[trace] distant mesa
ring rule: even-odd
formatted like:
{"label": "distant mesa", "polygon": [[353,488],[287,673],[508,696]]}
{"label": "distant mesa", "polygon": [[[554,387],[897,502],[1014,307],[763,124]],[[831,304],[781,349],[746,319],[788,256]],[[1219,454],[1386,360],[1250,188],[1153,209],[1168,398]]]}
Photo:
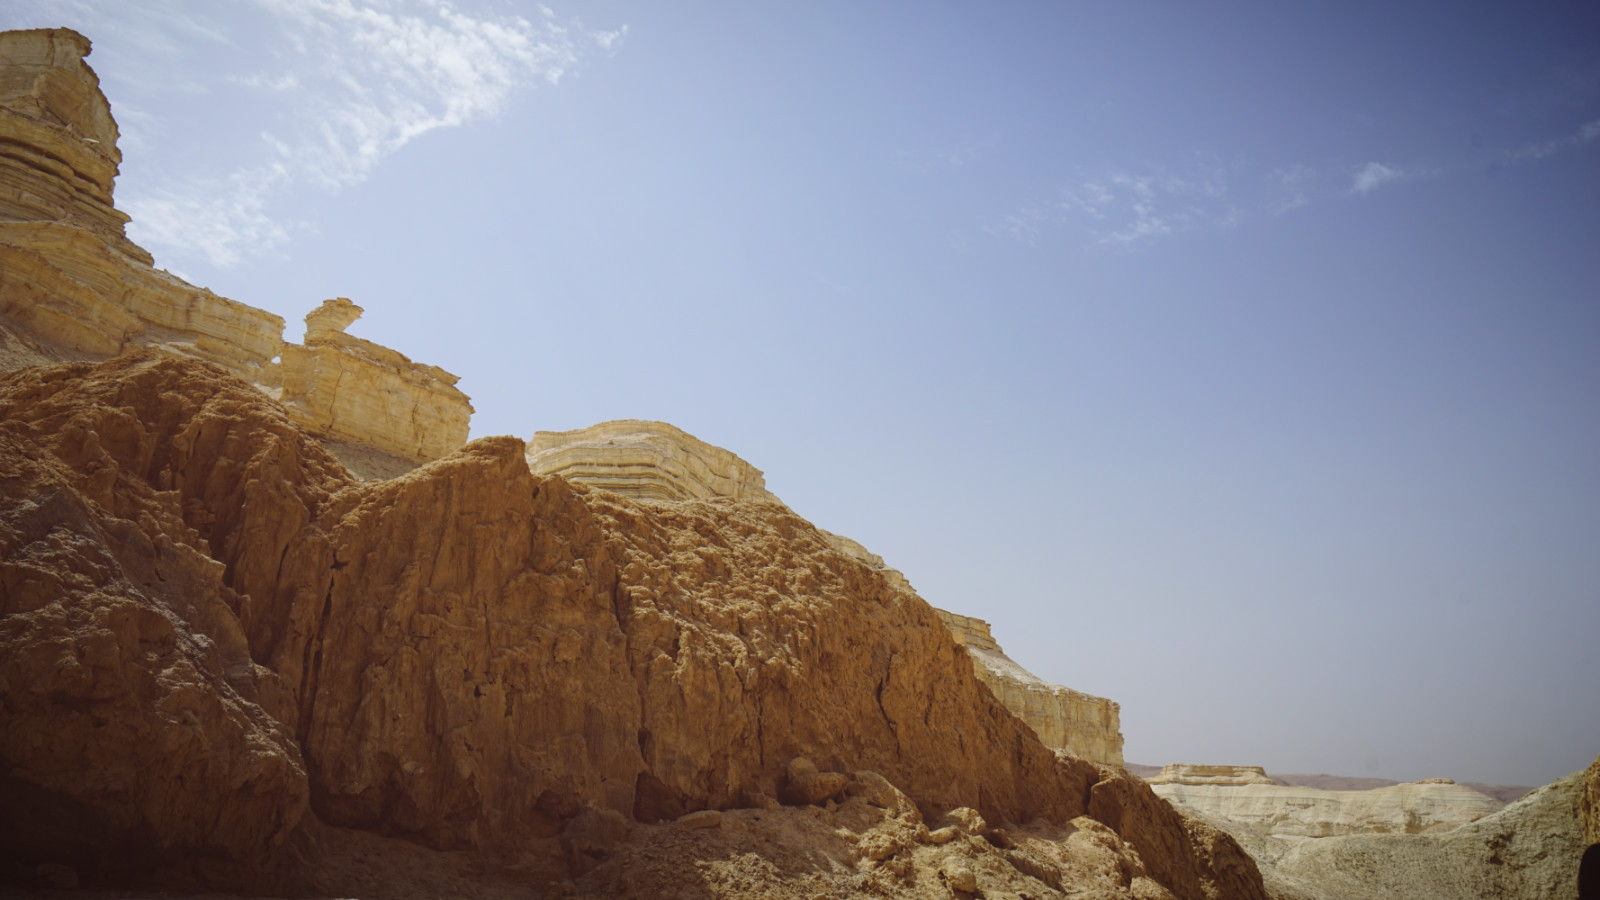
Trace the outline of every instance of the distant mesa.
{"label": "distant mesa", "polygon": [[1175,763],[1164,766],[1154,777],[1146,779],[1152,784],[1218,785],[1277,784],[1260,766],[1222,766]]}
{"label": "distant mesa", "polygon": [[1157,794],[1175,804],[1276,835],[1319,837],[1355,834],[1425,834],[1448,830],[1495,813],[1506,804],[1445,777],[1363,790],[1331,790],[1275,783],[1261,767],[1171,764],[1147,780]]}

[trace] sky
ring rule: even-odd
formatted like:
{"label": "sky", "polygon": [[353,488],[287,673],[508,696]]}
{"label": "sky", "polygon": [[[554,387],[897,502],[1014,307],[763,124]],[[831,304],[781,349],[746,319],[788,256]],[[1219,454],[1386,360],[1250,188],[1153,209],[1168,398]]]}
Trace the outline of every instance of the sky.
{"label": "sky", "polygon": [[1592,4],[1243,2],[761,3],[465,0],[6,0],[0,28],[67,25],[83,32],[122,133],[117,204],[134,217],[128,233],[182,278],[300,323],[324,298],[346,295],[367,311],[349,331],[458,374],[476,409],[473,436],[571,429],[621,417],[665,420],[747,459],[797,513],[886,557],[932,605],[985,619],[1010,656],[1043,678],[1119,701],[1129,761],[1263,765],[1270,770],[1537,785],[1582,768],[1600,753],[1600,16]]}

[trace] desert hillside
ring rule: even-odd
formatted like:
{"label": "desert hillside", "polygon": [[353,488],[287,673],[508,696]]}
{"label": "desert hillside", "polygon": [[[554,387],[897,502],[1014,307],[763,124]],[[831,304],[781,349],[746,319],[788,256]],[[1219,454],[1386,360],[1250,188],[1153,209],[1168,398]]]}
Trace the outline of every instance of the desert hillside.
{"label": "desert hillside", "polygon": [[[347,896],[971,896],[1001,892],[1186,898],[1265,897],[1256,867],[1227,834],[1178,812],[1125,772],[1047,746],[985,686],[946,624],[900,579],[837,549],[838,542],[769,496],[639,499],[531,471],[525,442],[505,436],[459,445],[469,408],[448,374],[342,332],[360,308],[336,299],[311,312],[304,346],[283,341],[281,319],[182,283],[127,240],[111,200],[117,128],[74,31],[6,32],[0,86],[0,331],[8,373],[0,378],[0,756],[0,878],[24,887],[164,887]],[[330,449],[395,464],[358,478]]]}

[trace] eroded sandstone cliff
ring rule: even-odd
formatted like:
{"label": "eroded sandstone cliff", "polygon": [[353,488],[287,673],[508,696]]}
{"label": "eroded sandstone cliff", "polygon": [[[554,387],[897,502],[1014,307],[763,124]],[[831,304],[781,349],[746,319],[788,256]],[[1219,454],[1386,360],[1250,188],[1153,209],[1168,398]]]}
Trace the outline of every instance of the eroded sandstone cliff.
{"label": "eroded sandstone cliff", "polygon": [[[311,315],[305,348],[281,343],[281,320],[152,270],[110,203],[116,128],[83,58],[89,43],[71,31],[0,35],[4,75],[0,312],[8,374],[0,375],[0,851],[0,879],[54,878],[70,865],[90,881],[393,896],[464,883],[598,896],[665,896],[666,871],[726,874],[685,883],[675,896],[812,895],[812,887],[895,896],[1014,889],[1045,897],[1101,889],[1122,897],[1263,897],[1256,867],[1222,831],[1182,815],[1124,772],[1054,752],[994,697],[932,609],[880,565],[864,564],[766,493],[759,474],[731,454],[682,460],[681,483],[711,486],[664,505],[533,473],[522,441],[493,437],[457,449],[469,409],[448,375],[342,333],[360,309],[334,300]],[[323,445],[333,437],[436,461],[396,478],[361,483]]]}
{"label": "eroded sandstone cliff", "polygon": [[89,40],[66,28],[0,33],[0,218],[0,368],[63,359],[105,359],[137,347],[156,347],[168,353],[210,361],[275,395],[281,393],[299,424],[328,439],[358,442],[415,462],[436,459],[463,444],[472,407],[449,372],[415,363],[395,351],[341,333],[361,311],[347,300],[330,301],[309,316],[306,345],[284,342],[282,317],[194,286],[152,265],[152,258],[124,235],[128,217],[113,206],[113,184],[121,158],[116,124],[93,71],[82,59],[90,50]]}
{"label": "eroded sandstone cliff", "polygon": [[[528,444],[528,464],[536,475],[558,475],[567,480],[625,496],[651,500],[724,499],[781,502],[766,490],[762,473],[736,455],[665,423],[622,419],[568,432],[537,432]],[[1047,747],[1065,750],[1088,760],[1118,765],[1123,763],[1118,704],[1040,680],[1005,655],[982,620],[936,610],[936,614],[974,661],[979,678],[1011,712],[1028,724]],[[899,589],[912,590],[904,576],[853,539],[825,531],[818,531],[829,548],[873,570]]]}
{"label": "eroded sandstone cliff", "polygon": [[1123,764],[1123,737],[1120,730],[1120,706],[1114,702],[1043,681],[1005,655],[983,620],[938,610],[938,614],[956,639],[973,656],[979,677],[1011,711],[1027,722],[1045,744],[1091,760],[1119,766]]}
{"label": "eroded sandstone cliff", "polygon": [[[1220,832],[1186,819],[1125,773],[1052,752],[987,692],[930,607],[874,570],[834,551],[822,534],[780,504],[725,499],[649,505],[529,472],[520,440],[488,438],[392,482],[358,483],[271,398],[218,368],[147,352],[100,363],[24,369],[0,379],[0,431],[12,442],[0,513],[7,535],[0,628],[7,644],[2,748],[26,817],[105,824],[131,852],[155,848],[197,878],[219,880],[321,821],[505,861],[526,857],[545,878],[586,871],[616,844],[591,835],[705,809],[767,808],[775,795],[818,804],[887,779],[922,822],[966,806],[991,823],[1051,822],[1065,841],[1083,815],[1103,825],[1116,854],[1137,854],[1149,882],[1178,897],[1261,896],[1252,863]],[[7,836],[6,856],[102,866],[103,832],[68,829]],[[852,857],[867,874],[935,841],[911,827],[906,840]],[[796,798],[795,756],[816,759],[821,793]]]}

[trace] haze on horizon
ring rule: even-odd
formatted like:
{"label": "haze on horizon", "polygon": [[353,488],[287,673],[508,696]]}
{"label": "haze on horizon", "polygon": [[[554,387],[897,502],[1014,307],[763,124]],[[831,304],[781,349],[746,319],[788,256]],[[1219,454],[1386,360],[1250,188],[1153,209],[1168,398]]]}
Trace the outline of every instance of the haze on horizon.
{"label": "haze on horizon", "polygon": [[986,619],[1010,656],[1043,678],[1119,701],[1129,761],[1254,764],[1270,770],[1538,785],[1583,767],[1600,751],[1600,19],[1585,3],[1507,4],[786,4],[393,0],[12,0],[0,9],[0,28],[68,26],[83,32],[122,133],[118,203],[160,267],[296,323],[325,297],[348,296],[368,311],[350,331],[456,373],[476,406],[473,435],[571,429],[618,417],[665,420],[752,461],[796,512],[885,556],[934,605]]}

